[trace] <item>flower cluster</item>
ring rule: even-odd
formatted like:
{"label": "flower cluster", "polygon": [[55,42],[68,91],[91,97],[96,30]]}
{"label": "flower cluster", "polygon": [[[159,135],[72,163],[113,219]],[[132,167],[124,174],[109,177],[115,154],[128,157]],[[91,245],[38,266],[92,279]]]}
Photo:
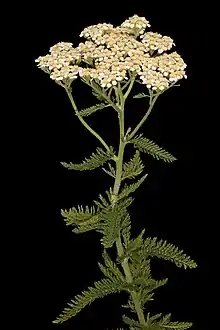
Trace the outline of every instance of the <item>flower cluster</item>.
{"label": "flower cluster", "polygon": [[140,17],[136,14],[134,15],[128,19],[124,21],[121,25],[122,28],[126,28],[129,32],[130,29],[130,33],[135,34],[136,34],[136,31],[139,34],[143,34],[146,28],[146,27],[150,27],[149,21],[147,21],[145,17]]}
{"label": "flower cluster", "polygon": [[80,54],[77,50],[72,47],[72,43],[60,42],[50,48],[50,54],[44,56],[40,56],[36,61],[41,69],[46,72],[50,74],[51,79],[58,81],[62,81],[66,82],[70,80],[71,81],[77,78],[78,72],[79,67],[75,65],[75,61],[80,59]]}
{"label": "flower cluster", "polygon": [[170,83],[178,81],[179,79],[186,78],[185,71],[186,65],[180,55],[177,52],[165,53],[175,45],[171,38],[158,33],[148,32],[145,33],[145,29],[151,25],[145,18],[135,15],[124,21],[120,26],[114,28],[113,25],[105,23],[90,26],[86,28],[81,32],[80,36],[88,39],[84,42],[80,42],[78,46],[74,48],[71,43],[65,42],[61,42],[50,48],[50,54],[37,58],[38,65],[41,69],[50,74],[50,77],[57,82],[61,81],[65,84],[69,84],[78,77],[89,77],[91,81],[93,79],[103,87],[109,88],[129,79],[130,74],[133,72],[148,89],[157,90],[163,90],[169,87]]}
{"label": "flower cluster", "polygon": [[163,53],[163,52],[171,49],[173,45],[175,45],[173,41],[170,37],[166,36],[162,36],[162,35],[158,33],[148,32],[143,35],[140,36],[140,39],[141,37],[143,43],[152,51],[157,50],[159,54]]}
{"label": "flower cluster", "polygon": [[104,23],[102,24],[98,23],[100,24],[90,26],[86,28],[80,33],[80,37],[84,37],[87,39],[91,39],[98,44],[100,44],[102,43],[101,40],[103,41],[105,40],[100,38],[105,34],[105,32],[113,28],[113,25]]}

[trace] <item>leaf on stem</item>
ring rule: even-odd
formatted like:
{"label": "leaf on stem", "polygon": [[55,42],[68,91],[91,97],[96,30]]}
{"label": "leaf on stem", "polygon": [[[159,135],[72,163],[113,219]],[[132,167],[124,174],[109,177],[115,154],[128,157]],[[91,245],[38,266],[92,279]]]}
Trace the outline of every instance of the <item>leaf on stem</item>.
{"label": "leaf on stem", "polygon": [[142,136],[144,134],[141,134],[130,140],[129,141],[128,143],[133,143],[135,148],[137,148],[141,151],[147,153],[157,160],[161,159],[165,162],[169,162],[168,163],[172,162],[176,160],[176,158],[164,149],[161,147],[160,147],[154,142]]}
{"label": "leaf on stem", "polygon": [[134,95],[133,98],[138,99],[139,98],[150,97],[150,96],[144,93],[141,93]]}
{"label": "leaf on stem", "polygon": [[70,170],[77,170],[81,171],[88,170],[92,170],[103,165],[106,162],[111,159],[114,155],[113,147],[110,146],[110,152],[107,152],[101,148],[97,148],[95,153],[92,153],[92,154],[89,159],[86,158],[82,163],[78,164],[73,164],[71,161],[70,163],[62,162],[61,163],[64,167]]}
{"label": "leaf on stem", "polygon": [[123,165],[123,169],[122,176],[121,180],[123,180],[127,178],[133,179],[134,178],[141,173],[142,173],[144,166],[141,159],[140,158],[140,153],[137,149],[135,153],[135,154],[131,160],[127,163],[124,163]]}
{"label": "leaf on stem", "polygon": [[81,110],[77,113],[76,114],[77,116],[81,115],[79,116],[85,117],[90,115],[94,113],[99,110],[101,110],[105,108],[110,106],[109,104],[101,103],[99,104],[97,104],[88,108],[83,109]]}
{"label": "leaf on stem", "polygon": [[115,205],[114,208],[109,208],[105,210],[103,210],[102,215],[102,228],[100,231],[103,235],[102,239],[101,240],[102,245],[107,249],[107,248],[111,248],[119,236],[121,228],[121,225],[125,216],[126,216],[127,212],[126,208],[131,204],[133,200],[130,198],[128,198]]}
{"label": "leaf on stem", "polygon": [[117,200],[120,200],[129,195],[129,194],[134,192],[143,182],[146,178],[148,174],[145,174],[145,175],[141,177],[138,181],[130,185],[125,184],[123,188],[123,189],[119,195],[118,194]]}
{"label": "leaf on stem", "polygon": [[104,266],[100,263],[98,263],[99,266],[101,270],[105,276],[110,278],[111,280],[114,276],[117,280],[120,280],[126,282],[124,276],[118,267],[111,259],[106,250],[105,248],[104,250],[103,255],[104,263],[105,261],[105,266]]}
{"label": "leaf on stem", "polygon": [[99,299],[105,297],[106,295],[122,291],[124,290],[124,283],[121,282],[123,281],[112,279],[112,280],[104,278],[102,280],[95,282],[93,287],[88,287],[88,289],[83,291],[82,293],[75,296],[74,300],[71,300],[71,301],[68,305],[57,318],[52,322],[56,324],[62,323],[73,317],[77,314],[84,308],[89,305],[97,299]]}
{"label": "leaf on stem", "polygon": [[107,174],[114,178],[116,177],[116,172],[114,167],[109,163],[108,162],[109,170],[109,171],[104,168],[102,168]]}
{"label": "leaf on stem", "polygon": [[170,243],[169,243],[165,240],[159,240],[155,237],[156,238],[146,238],[144,242],[143,249],[143,254],[145,254],[150,257],[155,257],[173,262],[175,263],[177,267],[192,268],[196,268],[197,266],[196,262],[194,261],[181,250],[177,247]]}

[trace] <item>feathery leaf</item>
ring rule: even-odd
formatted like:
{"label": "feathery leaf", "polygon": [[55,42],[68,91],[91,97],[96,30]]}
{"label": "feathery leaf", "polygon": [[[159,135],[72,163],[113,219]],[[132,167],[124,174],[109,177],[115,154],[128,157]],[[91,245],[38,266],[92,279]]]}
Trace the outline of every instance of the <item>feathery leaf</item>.
{"label": "feathery leaf", "polygon": [[104,168],[102,168],[104,171],[112,177],[115,178],[116,176],[115,168],[109,163],[108,162],[109,170],[109,171]]}
{"label": "feathery leaf", "polygon": [[91,225],[98,222],[99,218],[99,215],[100,211],[95,209],[95,208],[93,205],[92,207],[86,206],[83,208],[83,206],[79,205],[77,207],[73,207],[68,210],[61,210],[61,214],[64,218],[65,221],[67,225]]}
{"label": "feathery leaf", "polygon": [[148,302],[150,302],[154,300],[153,296],[154,298],[154,293],[151,292],[150,294],[147,287],[143,289],[142,290],[140,296],[140,305],[143,310],[145,306]]}
{"label": "feathery leaf", "polygon": [[81,225],[73,229],[72,231],[76,234],[84,233],[89,231],[94,230],[98,231],[100,228],[100,224],[98,223],[93,223],[95,224]]}
{"label": "feathery leaf", "polygon": [[123,169],[122,176],[121,180],[123,180],[127,178],[131,178],[132,179],[141,173],[142,173],[144,166],[140,158],[140,153],[137,149],[135,153],[135,154],[131,160],[127,163],[124,163],[123,165]]}
{"label": "feathery leaf", "polygon": [[158,160],[161,159],[165,162],[172,162],[176,160],[177,159],[164,149],[158,146],[157,144],[150,140],[142,136],[144,134],[140,134],[140,135],[128,141],[128,143],[133,143],[135,148],[136,147],[141,151],[149,154]]}
{"label": "feathery leaf", "polygon": [[164,316],[158,323],[160,325],[161,329],[179,330],[185,330],[191,328],[193,324],[190,322],[177,322],[179,321],[172,322],[170,321],[171,315],[172,314],[168,314]]}
{"label": "feathery leaf", "polygon": [[[100,193],[99,195],[99,200],[101,201],[96,201],[95,199],[94,203],[97,207],[98,205],[98,208],[103,210],[103,209],[107,208],[111,205],[110,201],[107,201],[106,198],[104,198]],[[106,192],[106,193],[109,199],[109,196],[110,198],[109,192]]]}
{"label": "feathery leaf", "polygon": [[193,324],[190,322],[180,322],[176,321],[178,322],[171,322],[168,324],[164,325],[160,325],[161,327],[165,329],[176,330],[185,330],[191,328]]}
{"label": "feathery leaf", "polygon": [[146,329],[151,330],[161,330],[165,329],[176,330],[184,330],[189,329],[192,325],[192,323],[188,322],[170,322],[171,314],[168,314],[162,317],[162,313],[157,314],[152,316],[151,317],[149,312],[147,315],[146,325]]}
{"label": "feathery leaf", "polygon": [[105,98],[103,94],[104,94],[104,92],[103,88],[98,85],[98,84],[93,81],[91,83],[92,89],[92,93],[98,100],[103,101],[105,100]]}
{"label": "feathery leaf", "polygon": [[135,95],[132,97],[136,99],[141,98],[148,97],[150,96],[144,93],[139,93]]}
{"label": "feathery leaf", "polygon": [[145,175],[141,177],[138,181],[130,185],[125,184],[122,191],[119,194],[117,198],[117,202],[118,201],[129,195],[129,194],[134,192],[143,182],[147,176],[147,174],[145,174]]}
{"label": "feathery leaf", "polygon": [[110,105],[105,103],[101,103],[81,110],[77,113],[76,112],[77,117],[79,115],[83,117],[88,116],[94,113],[99,110],[101,110],[105,108],[110,106]]}
{"label": "feathery leaf", "polygon": [[105,266],[104,266],[100,263],[99,262],[99,266],[101,270],[104,274],[105,276],[110,278],[111,280],[114,276],[117,280],[120,280],[126,282],[124,276],[118,267],[111,259],[106,250],[104,248],[103,257],[105,264]]}
{"label": "feathery leaf", "polygon": [[122,318],[124,322],[125,323],[129,325],[130,326],[132,326],[140,328],[140,324],[139,321],[136,321],[124,315],[123,314]]}
{"label": "feathery leaf", "polygon": [[92,87],[92,93],[97,99],[101,101],[105,101],[106,99],[104,95],[103,96],[104,92],[104,89],[98,84],[93,80],[91,82],[90,77],[81,77],[81,79],[83,82],[91,87]]}
{"label": "feathery leaf", "polygon": [[109,160],[114,156],[114,152],[112,147],[110,145],[110,152],[106,152],[106,151],[99,147],[96,149],[96,153],[93,152],[89,159],[85,158],[85,160],[80,164],[73,164],[72,162],[68,163],[62,162],[61,163],[64,167],[70,170],[77,170],[81,171],[86,170],[92,170],[102,165]]}
{"label": "feathery leaf", "polygon": [[[116,207],[109,209],[103,210],[102,217],[103,221],[102,223],[103,237],[101,240],[102,245],[106,248],[108,248],[112,247],[117,238],[118,238],[120,231],[122,219],[123,219],[126,213],[126,209],[123,205],[123,203],[118,204],[114,206]],[[131,204],[131,200],[126,200],[128,201],[127,205]]]}
{"label": "feathery leaf", "polygon": [[118,292],[124,290],[122,281],[113,280],[107,279],[105,278],[97,282],[95,282],[93,287],[89,287],[86,291],[85,289],[81,294],[75,296],[75,299],[71,301],[68,305],[70,307],[66,307],[53,323],[62,323],[66,321],[74,316],[87,306],[97,299],[102,298],[107,295],[110,294]]}
{"label": "feathery leaf", "polygon": [[[122,261],[126,258],[130,258],[133,253],[134,252],[139,250],[143,243],[143,237],[142,237],[145,231],[145,228],[135,239],[127,240],[126,247],[125,251],[124,249],[124,254],[121,256],[119,257],[118,255],[117,259],[120,263]],[[136,260],[138,264],[139,261],[140,260]],[[141,256],[141,260],[143,259]]]}
{"label": "feathery leaf", "polygon": [[156,237],[154,238],[146,238],[143,248],[143,253],[145,253],[150,257],[156,257],[162,259],[171,261],[175,263],[178,267],[191,268],[196,268],[197,264],[188,256],[181,250],[177,247],[172,244],[167,242],[168,241],[160,240],[158,241]]}
{"label": "feathery leaf", "polygon": [[73,207],[68,210],[61,210],[61,214],[64,218],[64,222],[65,221],[67,225],[75,226],[79,226],[72,231],[75,233],[83,233],[87,231],[94,230],[100,232],[102,227],[101,220],[102,222],[102,213],[105,209],[105,212],[110,209],[111,209],[111,204],[110,200],[111,196],[111,189],[110,187],[110,192],[108,191],[105,192],[108,198],[108,200],[105,198],[100,194],[99,195],[99,201],[94,200],[93,203],[97,206],[90,206],[92,207],[78,205],[77,207]]}
{"label": "feathery leaf", "polygon": [[150,280],[152,281],[150,285],[148,287],[148,291],[151,292],[158,288],[162,287],[163,286],[168,282],[168,278],[165,278],[161,280]]}
{"label": "feathery leaf", "polygon": [[121,231],[124,242],[124,244],[125,248],[126,248],[130,240],[131,223],[130,216],[128,212],[125,215],[123,221],[122,219],[121,227]]}

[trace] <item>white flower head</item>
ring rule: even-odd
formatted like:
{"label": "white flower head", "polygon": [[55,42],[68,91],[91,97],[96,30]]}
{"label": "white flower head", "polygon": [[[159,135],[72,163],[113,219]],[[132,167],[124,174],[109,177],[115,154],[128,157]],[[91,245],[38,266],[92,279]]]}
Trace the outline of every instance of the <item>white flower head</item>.
{"label": "white flower head", "polygon": [[47,55],[38,57],[35,61],[38,67],[50,74],[50,78],[56,81],[68,82],[68,84],[79,77],[88,77],[97,81],[102,87],[109,88],[129,79],[131,74],[139,76],[140,80],[148,89],[157,90],[163,90],[168,87],[173,82],[183,78],[187,78],[185,71],[186,65],[180,55],[177,52],[167,53],[175,45],[172,38],[151,31],[145,32],[150,25],[146,18],[135,15],[127,19],[120,25],[115,27],[111,24],[105,23],[101,23],[87,27],[81,32],[80,36],[86,38],[85,42],[80,42],[78,46],[74,48],[72,42],[60,42],[51,47]]}

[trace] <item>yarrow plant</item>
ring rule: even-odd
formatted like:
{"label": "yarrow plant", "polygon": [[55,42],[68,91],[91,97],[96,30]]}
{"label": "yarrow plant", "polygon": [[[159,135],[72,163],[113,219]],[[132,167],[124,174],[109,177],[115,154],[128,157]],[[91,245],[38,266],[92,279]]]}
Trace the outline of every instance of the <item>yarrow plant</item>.
{"label": "yarrow plant", "polygon": [[[175,44],[171,38],[154,32],[144,32],[151,26],[145,18],[135,15],[126,20],[119,26],[115,27],[111,24],[106,23],[89,26],[82,31],[80,37],[87,39],[76,47],[68,42],[60,42],[51,47],[48,55],[41,56],[36,60],[38,67],[50,75],[51,79],[64,88],[70,100],[76,115],[84,126],[98,139],[102,146],[97,148],[90,157],[78,164],[62,162],[62,166],[70,170],[91,170],[100,167],[113,178],[114,182],[105,195],[101,195],[89,206],[76,206],[61,212],[67,225],[73,227],[73,232],[78,234],[94,230],[101,234],[101,243],[103,247],[103,261],[98,263],[100,269],[104,277],[76,296],[53,322],[62,323],[73,317],[92,302],[113,293],[126,292],[128,296],[127,304],[122,307],[129,309],[135,316],[126,315],[122,316],[126,329],[145,329],[149,330],[172,329],[181,330],[190,328],[193,323],[187,322],[171,321],[171,314],[166,315],[149,313],[148,306],[154,295],[154,291],[167,283],[167,278],[158,281],[151,276],[151,258],[159,258],[173,262],[177,267],[194,268],[198,265],[181,250],[172,244],[159,238],[144,237],[145,229],[137,237],[131,238],[131,221],[128,209],[134,199],[131,195],[146,180],[147,174],[129,184],[123,182],[134,180],[143,172],[144,166],[140,156],[142,152],[167,162],[174,162],[176,158],[152,141],[137,133],[150,114],[155,103],[159,96],[172,87],[182,78],[187,78],[185,71],[186,65],[178,52],[168,52]],[[98,133],[83,118],[110,106],[118,117],[120,130],[118,151],[108,145]],[[133,98],[146,98],[150,101],[143,117],[135,128],[130,127],[125,131],[124,114],[126,101],[135,83],[141,83],[145,89],[145,93],[136,94]],[[88,108],[79,110],[74,100],[72,89],[77,78],[91,87],[92,93],[101,102]],[[124,150],[128,145],[135,149],[134,155],[128,162],[124,162]],[[110,256],[108,250],[117,249],[117,257],[114,261]],[[108,165],[107,169],[102,166]]]}

